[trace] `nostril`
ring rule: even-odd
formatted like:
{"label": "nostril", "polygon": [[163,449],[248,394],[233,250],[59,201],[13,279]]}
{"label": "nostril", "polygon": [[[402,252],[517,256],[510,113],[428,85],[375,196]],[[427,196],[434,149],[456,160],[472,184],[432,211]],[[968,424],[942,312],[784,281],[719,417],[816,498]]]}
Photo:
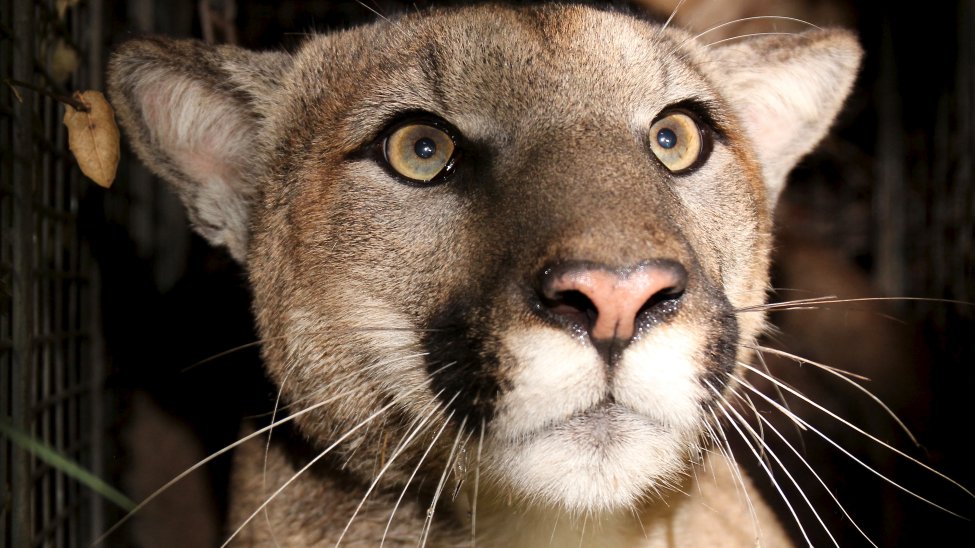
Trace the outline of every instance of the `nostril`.
{"label": "nostril", "polygon": [[591,299],[582,292],[577,290],[565,290],[563,291],[544,291],[542,297],[543,304],[554,315],[578,324],[588,331],[595,323],[598,316],[598,309]]}
{"label": "nostril", "polygon": [[675,287],[662,290],[649,298],[637,312],[636,316],[636,320],[638,324],[647,320],[656,320],[675,310],[677,305],[684,294],[684,288]]}

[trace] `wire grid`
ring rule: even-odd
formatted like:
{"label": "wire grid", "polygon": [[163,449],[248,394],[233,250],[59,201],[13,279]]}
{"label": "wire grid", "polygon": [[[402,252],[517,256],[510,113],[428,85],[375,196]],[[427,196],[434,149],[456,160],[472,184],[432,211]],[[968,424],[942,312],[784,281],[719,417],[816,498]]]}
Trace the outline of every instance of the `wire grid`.
{"label": "wire grid", "polygon": [[[0,165],[0,322],[0,419],[98,475],[102,475],[101,387],[104,375],[100,360],[94,359],[97,323],[92,321],[97,288],[94,284],[92,259],[81,239],[80,203],[90,183],[81,178],[68,151],[62,117],[65,109],[59,102],[28,89],[0,85],[0,136],[3,144]],[[2,504],[0,519],[0,544],[7,546],[80,546],[89,544],[94,532],[101,529],[101,498],[17,443],[5,438],[0,441]],[[84,89],[91,84],[89,73],[100,73],[100,67],[91,67],[89,58],[97,59],[100,26],[91,24],[97,14],[90,2],[72,6],[62,15],[51,0],[13,0],[0,6],[0,76],[27,83],[64,95],[67,89]],[[59,81],[52,68],[58,47],[74,49],[79,59],[76,68]]]}

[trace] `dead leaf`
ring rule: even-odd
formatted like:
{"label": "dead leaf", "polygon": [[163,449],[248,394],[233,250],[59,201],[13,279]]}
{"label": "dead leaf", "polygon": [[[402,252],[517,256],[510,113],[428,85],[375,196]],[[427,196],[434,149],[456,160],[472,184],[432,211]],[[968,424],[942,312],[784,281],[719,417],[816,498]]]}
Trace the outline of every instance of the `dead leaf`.
{"label": "dead leaf", "polygon": [[68,131],[68,140],[69,148],[74,155],[82,172],[97,184],[106,188],[110,187],[114,180],[120,155],[119,132],[115,119],[113,110],[101,92],[96,91],[74,92],[73,97],[88,107],[88,112],[75,110],[72,106],[67,105],[63,121]]}

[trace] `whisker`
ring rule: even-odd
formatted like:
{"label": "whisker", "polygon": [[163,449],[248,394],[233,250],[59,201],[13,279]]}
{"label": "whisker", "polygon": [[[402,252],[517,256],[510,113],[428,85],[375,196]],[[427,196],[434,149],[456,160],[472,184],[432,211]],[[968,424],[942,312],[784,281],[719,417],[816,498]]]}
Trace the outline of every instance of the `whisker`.
{"label": "whisker", "polygon": [[754,311],[764,311],[773,310],[786,307],[795,306],[803,306],[821,304],[832,304],[838,297],[834,295],[829,296],[824,296],[769,303],[763,303],[739,308],[732,311],[735,313]]}
{"label": "whisker", "polygon": [[[781,389],[778,385],[773,384],[772,386],[775,391],[778,398],[785,407],[791,411],[791,408]],[[800,445],[804,451],[806,450],[805,441],[802,433],[803,429],[798,423],[792,423],[798,437]],[[772,374],[765,360],[764,354],[759,351],[756,355],[764,371],[770,375]]]}
{"label": "whisker", "polygon": [[431,528],[437,504],[442,493],[448,473],[452,467],[460,440],[467,422],[466,416],[461,422],[452,448],[445,465],[444,470],[434,494],[431,504],[428,509],[424,526],[422,531],[420,544],[421,548],[426,545]]}
{"label": "whisker", "polygon": [[[763,459],[767,464],[771,465],[765,452],[767,446],[765,442],[764,430],[761,421],[758,421],[759,430],[755,436],[753,436],[755,440]],[[759,411],[752,400],[749,398],[746,403],[751,409],[756,418],[758,419],[760,415]],[[732,389],[732,393],[738,396],[737,392]]]}
{"label": "whisker", "polygon": [[[395,399],[375,412],[345,433],[300,469],[286,481],[251,514],[234,531],[224,542],[220,548],[225,548],[243,529],[259,513],[275,498],[300,476],[329,453],[342,442],[361,428],[365,426],[373,420],[401,402],[402,398]],[[422,388],[426,388],[426,385],[420,384],[403,394],[403,398]]]}
{"label": "whisker", "polygon": [[[872,381],[871,378],[842,369],[807,359],[795,354],[782,350],[758,344],[751,345],[743,344],[742,346],[756,351],[760,353],[768,353],[791,359],[802,364],[811,365],[835,375],[839,376],[846,381],[854,384],[860,386],[851,380],[852,379],[868,382]],[[771,374],[767,368],[766,372]],[[861,389],[865,390],[862,386]]]}
{"label": "whisker", "polygon": [[[765,423],[768,428],[788,447],[813,475],[831,498],[843,514],[866,540],[873,546],[877,548],[877,546],[863,530],[845,508],[826,483],[807,460],[774,426],[771,422],[761,416],[758,416],[759,420]],[[743,396],[736,391],[731,392],[739,399]]]}
{"label": "whisker", "polygon": [[[259,346],[267,342],[288,338],[287,334],[278,336],[262,338],[251,342],[242,344],[217,353],[194,363],[181,369],[179,373],[186,373],[198,367],[240,351]],[[327,333],[332,334],[337,333],[350,334],[368,332],[412,332],[421,333],[438,332],[442,330],[438,328],[383,327],[373,326],[365,326],[353,328],[324,328],[318,331],[320,333]]]}
{"label": "whisker", "polygon": [[764,16],[754,16],[744,17],[718,24],[706,29],[684,42],[695,41],[708,34],[726,27],[736,24],[744,22],[761,20],[764,21],[786,21],[799,23],[813,28],[817,30],[822,30],[822,28],[808,21],[801,19],[787,16],[768,15]]}
{"label": "whisker", "polygon": [[661,28],[661,30],[666,30],[670,24],[677,14],[681,7],[685,2],[687,0],[680,0],[673,10],[668,18]]}
{"label": "whisker", "polygon": [[[723,405],[719,401],[715,401],[715,404],[727,418],[729,423],[737,432],[748,448],[753,454],[759,464],[763,469],[774,487],[787,507],[806,542],[808,546],[813,546],[796,512],[770,468],[759,456],[758,451],[753,447],[751,443],[738,426],[732,419],[730,415]],[[705,382],[709,388],[714,389],[707,380]],[[711,411],[713,415],[713,407]]]}
{"label": "whisker", "polygon": [[787,467],[779,458],[773,450],[765,443],[764,439],[759,439],[753,427],[748,422],[722,394],[715,393],[726,405],[724,407],[739,419],[739,424],[747,430],[753,437],[757,443],[766,447],[763,453],[767,452],[772,458],[783,472],[788,478],[820,524],[835,546],[839,548],[839,544],[828,527],[822,519],[819,513],[806,494]]}
{"label": "whisker", "polygon": [[129,519],[170,487],[208,463],[240,445],[265,433],[280,425],[293,420],[301,416],[330,403],[344,395],[340,395],[333,398],[319,402],[307,408],[292,414],[269,425],[259,429],[248,435],[207,456],[166,483],[148,496],[131,511],[123,517],[96,539],[92,542],[92,546],[99,545]]}
{"label": "whisker", "polygon": [[754,345],[753,349],[761,353],[770,353],[788,358],[817,367],[828,373],[837,377],[854,387],[858,390],[866,395],[880,406],[896,423],[906,434],[915,446],[920,447],[920,444],[914,435],[907,426],[888,405],[866,388],[848,377],[853,377],[869,381],[870,379],[842,370],[809,360],[787,352],[759,345]]}
{"label": "whisker", "polygon": [[[262,468],[262,495],[267,497],[267,471],[271,440],[273,433],[273,428],[268,431]],[[284,387],[291,374],[295,369],[294,367],[289,367],[280,384],[275,401],[271,417],[271,423],[274,423]],[[268,532],[275,547],[280,548],[280,546],[276,539],[273,526],[271,522],[268,510],[266,508],[263,512],[267,526]]]}
{"label": "whisker", "polygon": [[261,339],[234,347],[223,351],[203,359],[181,369],[180,373],[186,373],[198,367],[240,351],[259,346],[264,342],[280,338],[284,338],[282,337],[284,336]]}
{"label": "whisker", "polygon": [[587,525],[588,525],[589,513],[584,516],[583,522],[582,531],[581,529],[579,544],[579,548],[582,548],[584,542]]}
{"label": "whisker", "polygon": [[975,306],[975,302],[961,300],[938,298],[916,297],[874,297],[840,298],[834,295],[825,297],[770,303],[739,308],[735,312],[755,311],[785,309],[794,305],[817,304],[840,304],[866,302],[891,302],[889,301],[901,302],[905,301],[912,302],[927,302],[945,304],[952,304],[966,306]]}
{"label": "whisker", "polygon": [[719,44],[735,40],[743,39],[752,37],[763,36],[793,35],[797,33],[791,32],[760,32],[756,33],[748,33],[722,39],[702,45],[706,48]]}
{"label": "whisker", "polygon": [[[758,518],[752,501],[740,469],[737,465],[737,461],[733,454],[729,441],[719,421],[709,406],[708,408],[712,417],[714,418],[713,428],[709,421],[705,421],[705,425],[710,432],[715,441],[715,445],[724,456],[729,469],[736,480],[733,484],[740,500],[743,496],[754,526],[757,535],[760,528]],[[724,443],[723,447],[717,440],[714,428],[720,433],[720,436]],[[717,481],[715,473],[712,467],[712,477]]]}
{"label": "whisker", "polygon": [[[389,459],[378,473],[372,482],[359,503],[336,542],[334,547],[338,548],[364,504],[385,473],[393,464],[396,459],[409,445],[418,434],[425,430],[425,426],[441,406],[435,402],[428,414],[422,415],[411,424],[409,428],[406,436],[394,450]],[[443,392],[442,390],[433,397],[435,401]],[[447,403],[447,407],[452,403],[453,399]]]}
{"label": "whisker", "polygon": [[[405,484],[404,487],[391,512],[379,547],[383,546],[394,517],[409,487],[426,458],[448,425],[455,413],[456,412],[452,411],[446,418],[438,431],[417,463]],[[461,392],[457,392],[454,397],[455,399]]]}
{"label": "whisker", "polygon": [[[428,356],[430,352],[419,352],[417,353],[409,354],[382,361],[377,361],[364,367],[347,372],[342,376],[334,380],[313,393],[303,397],[295,399],[283,407],[284,410],[307,401],[312,400],[331,390],[337,385],[359,376],[363,373],[387,368],[387,367],[417,358]],[[444,367],[430,373],[431,376],[439,373]]]}
{"label": "whisker", "polygon": [[403,36],[408,38],[409,36],[400,26],[397,22],[392,21],[392,20],[381,13],[377,10],[368,5],[361,0],[356,0],[357,3],[391,25],[395,29],[399,31]]}
{"label": "whisker", "polygon": [[471,525],[471,547],[476,546],[476,523],[480,468],[485,428],[485,421],[483,417],[481,423],[475,469],[475,477],[473,493]]}
{"label": "whisker", "polygon": [[[802,422],[807,428],[838,449],[863,467],[888,483],[924,502],[947,513],[962,519],[966,518],[923,497],[890,479],[861,460],[820,431],[798,416],[782,408],[782,407],[745,381],[739,379],[741,383],[770,403],[792,420]],[[875,437],[797,392],[786,384],[782,382],[782,387],[851,429],[950,483],[971,497],[975,498],[972,492],[953,479]],[[770,377],[765,377],[774,382],[781,382]],[[755,371],[763,376],[761,372]]]}
{"label": "whisker", "polygon": [[[680,42],[669,51],[668,56],[674,56],[689,43],[694,42],[706,35],[717,30],[739,23],[758,20],[773,20],[794,22],[803,24],[821,30],[817,25],[801,19],[785,16],[752,16],[737,19],[716,25],[704,30],[695,36],[686,39]],[[767,35],[796,34],[789,32],[765,32],[763,33],[755,33],[745,34],[723,39],[704,45],[705,48],[727,41],[754,36]],[[686,52],[679,58],[684,59],[690,52]]]}

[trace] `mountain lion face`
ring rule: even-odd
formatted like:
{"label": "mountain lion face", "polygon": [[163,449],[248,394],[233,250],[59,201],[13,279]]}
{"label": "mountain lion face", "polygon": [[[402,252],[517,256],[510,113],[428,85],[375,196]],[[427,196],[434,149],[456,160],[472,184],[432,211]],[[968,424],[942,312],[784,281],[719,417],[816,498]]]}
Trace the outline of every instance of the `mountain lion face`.
{"label": "mountain lion face", "polygon": [[621,511],[653,499],[679,483],[710,444],[728,392],[764,322],[752,308],[765,302],[772,208],[789,169],[823,137],[852,83],[861,52],[852,37],[840,30],[742,40],[706,47],[684,32],[611,11],[561,6],[511,8],[492,5],[449,11],[433,11],[310,39],[295,53],[256,53],[186,41],[132,40],[113,57],[111,94],[137,153],[178,189],[199,231],[247,264],[267,369],[291,412],[316,406],[295,420],[301,440],[319,451],[334,445],[326,460],[350,483],[366,487],[375,480],[397,494],[409,483],[429,497],[449,474],[469,490],[476,471],[482,493],[573,514]]}

